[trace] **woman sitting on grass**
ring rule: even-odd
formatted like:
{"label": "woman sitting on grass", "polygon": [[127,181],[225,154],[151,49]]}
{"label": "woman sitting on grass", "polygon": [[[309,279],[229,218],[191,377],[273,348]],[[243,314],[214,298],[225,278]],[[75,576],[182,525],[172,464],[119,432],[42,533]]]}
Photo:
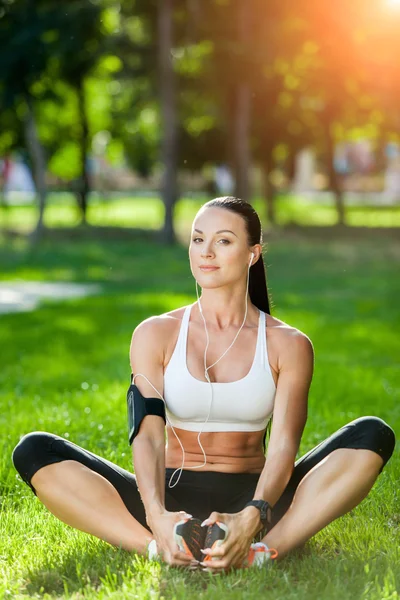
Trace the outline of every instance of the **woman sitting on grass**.
{"label": "woman sitting on grass", "polygon": [[[135,475],[55,435],[38,431],[24,436],[13,452],[14,463],[21,476],[50,511],[65,523],[127,550],[142,553],[157,552],[168,564],[189,566],[201,564],[214,571],[267,562],[275,548],[281,558],[315,534],[333,520],[357,506],[368,493],[394,450],[394,431],[380,418],[369,416],[350,422],[294,463],[307,415],[307,399],[313,371],[313,351],[311,342],[303,333],[270,315],[262,251],[262,235],[259,217],[250,204],[230,197],[211,200],[201,208],[194,220],[189,251],[192,274],[202,288],[201,298],[195,304],[144,320],[134,331],[130,354],[133,379],[130,391],[135,412],[132,416]],[[274,414],[266,458],[263,447],[266,427]],[[168,442],[165,448],[163,404],[165,397]],[[252,542],[261,531],[261,544]]]}

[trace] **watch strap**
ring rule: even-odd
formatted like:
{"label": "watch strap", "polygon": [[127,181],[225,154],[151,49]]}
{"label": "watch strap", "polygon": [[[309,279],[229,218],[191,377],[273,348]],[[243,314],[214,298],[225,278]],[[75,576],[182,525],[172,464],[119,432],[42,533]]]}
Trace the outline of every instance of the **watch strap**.
{"label": "watch strap", "polygon": [[251,500],[245,506],[245,508],[251,506],[257,508],[260,512],[260,519],[262,523],[265,527],[271,523],[272,511],[271,507],[267,501],[261,500]]}

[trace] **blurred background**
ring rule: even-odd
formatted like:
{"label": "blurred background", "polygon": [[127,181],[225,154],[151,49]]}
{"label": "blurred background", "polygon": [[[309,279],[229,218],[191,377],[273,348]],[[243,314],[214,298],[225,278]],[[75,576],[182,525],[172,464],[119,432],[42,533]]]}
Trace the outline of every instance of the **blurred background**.
{"label": "blurred background", "polygon": [[[0,594],[50,595],[59,598],[68,590],[89,598],[112,582],[114,597],[123,598],[121,577],[131,591],[138,574],[128,556],[118,565],[113,550],[86,536],[63,526],[36,501],[11,464],[11,451],[23,434],[33,430],[52,431],[131,470],[133,462],[127,440],[125,398],[130,372],[128,352],[132,331],[143,320],[196,301],[195,287],[186,252],[192,221],[199,207],[211,197],[234,194],[253,203],[263,223],[268,286],[273,315],[308,335],[314,344],[316,361],[309,402],[309,415],[299,453],[304,453],[347,422],[366,414],[381,416],[400,434],[400,375],[399,352],[400,316],[400,0],[0,0],[0,524],[6,531],[0,537]],[[366,501],[353,512],[328,527],[307,545],[309,558],[277,571],[273,585],[275,596],[309,600],[399,597],[399,497],[400,458],[397,451]],[[172,576],[164,597],[199,598],[199,588],[182,579],[182,594],[178,595]],[[246,579],[233,583],[238,597],[255,598]],[[221,594],[221,589],[211,585],[209,599]],[[101,575],[111,566],[113,579]],[[94,590],[91,596],[85,583],[92,581]]]}
{"label": "blurred background", "polygon": [[67,0],[0,0],[0,153],[2,230],[10,236],[30,234],[31,241],[38,241],[46,229],[58,228],[58,234],[80,225],[158,230],[159,239],[170,244],[183,232],[200,204],[213,196],[231,194],[256,202],[266,228],[287,225],[395,227],[400,226],[400,0],[339,0],[333,4],[316,0],[162,0]]}

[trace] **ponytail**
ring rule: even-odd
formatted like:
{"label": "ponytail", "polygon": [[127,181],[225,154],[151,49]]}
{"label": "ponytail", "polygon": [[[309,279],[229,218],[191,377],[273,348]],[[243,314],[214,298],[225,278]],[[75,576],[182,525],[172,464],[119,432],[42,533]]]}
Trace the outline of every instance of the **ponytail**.
{"label": "ponytail", "polygon": [[270,305],[266,280],[265,267],[262,253],[256,263],[250,268],[249,281],[249,293],[252,304],[267,314],[271,314],[270,309]]}

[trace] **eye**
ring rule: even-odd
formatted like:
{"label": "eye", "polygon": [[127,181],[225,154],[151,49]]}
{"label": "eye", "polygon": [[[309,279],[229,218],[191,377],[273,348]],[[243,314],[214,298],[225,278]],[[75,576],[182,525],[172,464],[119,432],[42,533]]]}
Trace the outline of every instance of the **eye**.
{"label": "eye", "polygon": [[[231,241],[227,239],[221,239],[217,241],[222,243],[222,245],[227,245],[231,243]],[[203,239],[198,237],[195,238],[194,237],[192,241],[195,243],[204,241],[203,240]]]}

